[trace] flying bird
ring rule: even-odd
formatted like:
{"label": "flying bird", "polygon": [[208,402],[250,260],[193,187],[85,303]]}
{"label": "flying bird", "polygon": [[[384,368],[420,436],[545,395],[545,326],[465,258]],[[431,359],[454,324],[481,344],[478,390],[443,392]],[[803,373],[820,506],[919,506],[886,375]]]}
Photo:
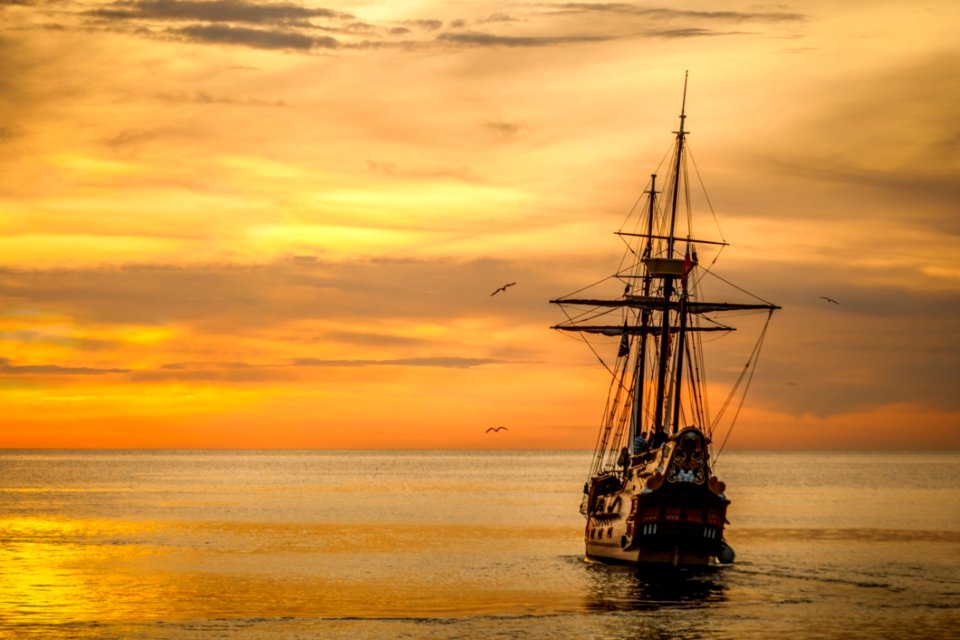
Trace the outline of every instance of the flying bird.
{"label": "flying bird", "polygon": [[516,282],[512,282],[504,285],[498,288],[493,292],[489,296],[493,296],[502,291],[506,291],[507,288],[513,286],[517,284]]}
{"label": "flying bird", "polygon": [[510,430],[503,426],[499,426],[497,427],[491,427],[485,430],[486,433],[493,432],[498,432],[502,430]]}
{"label": "flying bird", "polygon": [[828,302],[831,303],[839,305],[839,302],[834,299],[824,296],[820,296],[821,299],[823,299]]}

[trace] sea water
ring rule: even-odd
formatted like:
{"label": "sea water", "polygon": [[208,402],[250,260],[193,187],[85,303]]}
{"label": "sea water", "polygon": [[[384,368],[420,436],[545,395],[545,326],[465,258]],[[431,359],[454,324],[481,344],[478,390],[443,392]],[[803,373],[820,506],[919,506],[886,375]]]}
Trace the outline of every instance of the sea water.
{"label": "sea water", "polygon": [[731,500],[727,538],[738,554],[734,564],[705,570],[654,571],[584,562],[580,494],[591,459],[590,452],[334,451],[0,451],[0,638],[288,639],[311,638],[617,638],[960,638],[960,453],[723,453],[716,465]]}

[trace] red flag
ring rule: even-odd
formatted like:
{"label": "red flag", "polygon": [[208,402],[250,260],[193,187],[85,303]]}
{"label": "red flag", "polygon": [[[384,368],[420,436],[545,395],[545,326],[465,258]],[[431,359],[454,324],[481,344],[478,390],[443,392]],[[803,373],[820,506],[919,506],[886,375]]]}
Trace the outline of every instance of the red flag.
{"label": "red flag", "polygon": [[690,253],[688,248],[685,255],[681,279],[683,286],[686,287],[688,275],[694,266],[694,262],[691,258]]}

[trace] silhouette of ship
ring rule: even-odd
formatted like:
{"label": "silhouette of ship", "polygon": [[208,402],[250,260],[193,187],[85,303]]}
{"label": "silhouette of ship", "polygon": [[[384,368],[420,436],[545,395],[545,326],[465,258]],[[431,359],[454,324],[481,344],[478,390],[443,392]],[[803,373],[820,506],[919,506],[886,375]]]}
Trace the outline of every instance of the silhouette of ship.
{"label": "silhouette of ship", "polygon": [[[679,128],[666,167],[665,192],[656,191],[657,175],[652,175],[646,191],[617,233],[627,247],[614,275],[550,303],[559,304],[568,319],[553,329],[578,332],[612,375],[596,446],[580,509],[586,519],[585,544],[587,559],[621,563],[693,566],[732,562],[735,554],[724,538],[728,504],[725,483],[715,476],[712,468],[720,449],[714,452],[713,435],[720,427],[732,428],[752,376],[763,339],[776,305],[749,294],[736,286],[737,297],[750,296],[746,302],[714,302],[703,300],[703,281],[727,283],[712,268],[727,243],[721,239],[694,239],[686,138],[685,115],[687,87],[685,78]],[[759,336],[744,367],[730,384],[731,392],[717,413],[709,411],[703,338],[734,330],[716,319],[721,313],[731,311],[761,314]],[[608,366],[587,335],[619,336],[615,359]],[[701,265],[697,249],[713,258]],[[597,297],[597,290],[605,290],[606,297]]]}

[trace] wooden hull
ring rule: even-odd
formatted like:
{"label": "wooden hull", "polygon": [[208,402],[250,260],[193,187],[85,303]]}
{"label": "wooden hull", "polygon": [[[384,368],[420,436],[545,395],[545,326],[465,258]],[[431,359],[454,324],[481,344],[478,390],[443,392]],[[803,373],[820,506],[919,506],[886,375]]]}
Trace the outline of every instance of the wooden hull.
{"label": "wooden hull", "polygon": [[726,487],[710,474],[705,437],[698,429],[689,428],[673,438],[661,448],[633,457],[629,466],[621,470],[608,472],[591,479],[585,499],[584,510],[586,516],[585,545],[587,558],[606,562],[684,566],[703,566],[728,558],[723,538],[728,501],[723,492]]}

